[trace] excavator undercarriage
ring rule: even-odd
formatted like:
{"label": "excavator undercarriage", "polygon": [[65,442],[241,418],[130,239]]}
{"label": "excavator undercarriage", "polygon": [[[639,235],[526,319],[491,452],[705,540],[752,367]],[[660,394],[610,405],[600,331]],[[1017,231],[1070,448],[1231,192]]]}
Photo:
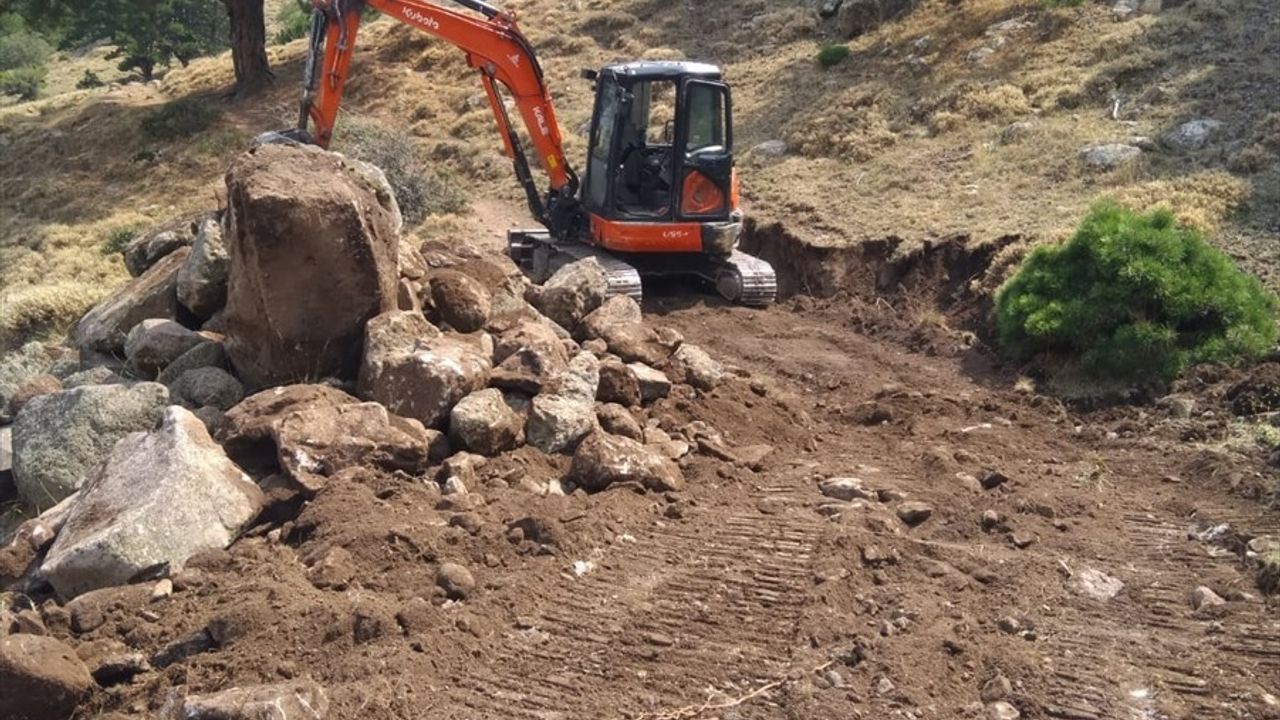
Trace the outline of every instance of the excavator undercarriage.
{"label": "excavator undercarriage", "polygon": [[629,295],[638,302],[642,299],[642,278],[694,277],[703,281],[730,302],[751,307],[765,307],[775,302],[777,289],[775,272],[769,263],[734,248],[728,256],[701,254],[621,254],[575,241],[556,241],[545,228],[508,230],[508,254],[534,282],[543,283],[558,269],[565,264],[590,257],[596,258],[605,272],[608,282],[607,295]]}

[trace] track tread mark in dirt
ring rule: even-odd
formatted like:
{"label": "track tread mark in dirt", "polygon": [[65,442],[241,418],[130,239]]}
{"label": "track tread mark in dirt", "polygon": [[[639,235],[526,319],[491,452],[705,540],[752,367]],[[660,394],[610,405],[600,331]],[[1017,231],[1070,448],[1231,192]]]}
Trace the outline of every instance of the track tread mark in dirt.
{"label": "track tread mark in dirt", "polygon": [[[1196,539],[1192,521],[1140,513],[1122,515],[1124,535],[1129,547],[1120,547],[1115,566],[1126,568],[1132,621],[1131,637],[1115,634],[1113,617],[1109,622],[1085,610],[1048,639],[1049,656],[1069,659],[1069,671],[1056,673],[1049,684],[1051,701],[1044,705],[1045,715],[1063,720],[1110,717],[1154,720],[1170,717],[1156,707],[1178,713],[1177,717],[1213,718],[1226,717],[1221,700],[1243,684],[1280,673],[1280,623],[1267,623],[1261,604],[1254,610],[1243,609],[1210,632],[1211,618],[1194,615],[1189,603],[1189,591],[1217,569],[1240,562],[1235,554]],[[1220,511],[1200,506],[1198,515],[1251,535],[1274,533],[1278,530],[1264,509]],[[1122,676],[1114,671],[1119,663],[1129,671]],[[1091,668],[1110,668],[1105,677]],[[1261,624],[1244,621],[1252,613]],[[1118,708],[1127,704],[1127,715]]]}
{"label": "track tread mark in dirt", "polygon": [[[505,649],[478,673],[462,677],[445,692],[439,708],[472,707],[476,718],[507,717],[547,719],[585,717],[598,710],[602,685],[620,699],[616,712],[626,717],[705,700],[716,692],[739,694],[785,675],[790,669],[800,615],[808,600],[811,552],[823,525],[817,517],[774,515],[734,508],[735,513],[708,522],[660,523],[634,534],[634,541],[618,542],[598,560],[599,567],[578,578],[566,578],[552,597],[539,598],[543,609],[530,632],[509,634]],[[755,494],[787,501],[793,488],[779,485]]]}

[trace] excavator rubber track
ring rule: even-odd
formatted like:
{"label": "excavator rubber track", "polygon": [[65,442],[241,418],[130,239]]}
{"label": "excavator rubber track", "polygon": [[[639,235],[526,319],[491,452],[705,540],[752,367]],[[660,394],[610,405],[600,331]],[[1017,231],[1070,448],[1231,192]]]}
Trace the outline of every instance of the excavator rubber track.
{"label": "excavator rubber track", "polygon": [[717,291],[725,298],[735,303],[751,307],[765,307],[775,302],[777,294],[777,283],[776,274],[772,266],[764,260],[735,249],[729,257],[715,261],[717,266],[715,278],[707,278],[715,283]]}
{"label": "excavator rubber track", "polygon": [[536,282],[543,283],[563,264],[591,257],[596,258],[606,273],[608,284],[607,295],[627,295],[640,302],[643,296],[642,277],[696,277],[706,282],[728,301],[751,307],[765,307],[776,301],[777,289],[776,273],[768,262],[738,250],[726,257],[692,254],[636,254],[623,257],[603,249],[576,242],[555,242],[546,230],[512,230],[508,232],[508,251],[513,260]]}

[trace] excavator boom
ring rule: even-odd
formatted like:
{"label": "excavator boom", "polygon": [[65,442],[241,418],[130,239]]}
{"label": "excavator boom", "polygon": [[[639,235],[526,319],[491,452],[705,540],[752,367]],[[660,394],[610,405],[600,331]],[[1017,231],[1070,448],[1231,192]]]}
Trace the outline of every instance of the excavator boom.
{"label": "excavator boom", "polygon": [[[554,230],[569,222],[564,207],[573,205],[579,180],[567,161],[553,104],[534,50],[518,28],[514,15],[477,0],[455,0],[458,4],[481,14],[479,18],[421,0],[313,0],[317,11],[313,19],[312,48],[306,72],[306,83],[299,128],[305,131],[308,120],[313,126],[310,135],[323,148],[331,142],[354,51],[362,10],[366,6],[459,47],[466,55],[469,64],[481,74],[481,82],[494,114],[507,156],[511,158],[535,217]],[[509,92],[537,154],[537,159],[551,181],[546,199],[538,193],[529,165],[497,86]]]}

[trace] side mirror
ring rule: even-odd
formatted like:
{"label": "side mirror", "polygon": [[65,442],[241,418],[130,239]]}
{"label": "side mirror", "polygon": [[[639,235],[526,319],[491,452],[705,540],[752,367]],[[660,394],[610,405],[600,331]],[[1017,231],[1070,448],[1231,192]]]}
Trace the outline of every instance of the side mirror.
{"label": "side mirror", "polygon": [[585,68],[580,70],[580,77],[588,81],[593,82],[597,80],[598,76],[598,71],[591,69]]}

